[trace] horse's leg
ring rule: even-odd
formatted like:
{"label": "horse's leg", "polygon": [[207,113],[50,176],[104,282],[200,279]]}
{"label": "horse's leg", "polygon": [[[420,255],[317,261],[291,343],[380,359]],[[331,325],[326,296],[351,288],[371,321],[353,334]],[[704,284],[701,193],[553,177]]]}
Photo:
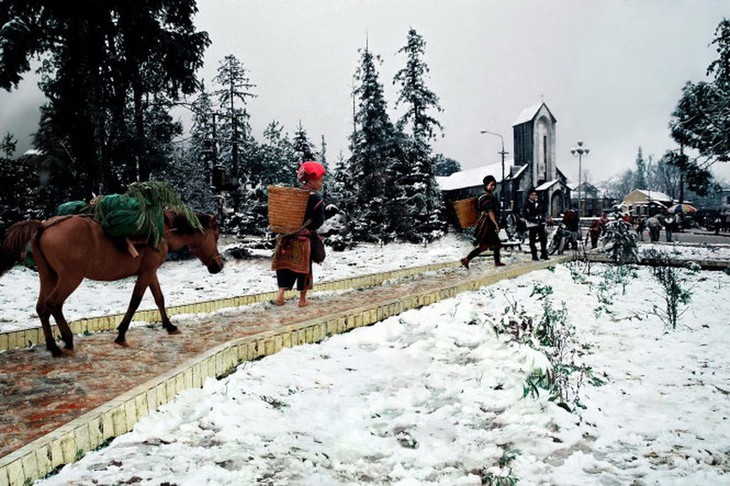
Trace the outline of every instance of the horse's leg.
{"label": "horse's leg", "polygon": [[124,316],[117,329],[118,331],[118,335],[114,342],[124,347],[127,347],[126,338],[126,334],[133,316],[140,304],[146,289],[149,285],[149,278],[144,278],[140,275],[136,281],[127,311]]}
{"label": "horse's leg", "polygon": [[56,286],[57,280],[54,273],[49,273],[41,266],[44,264],[37,260],[37,264],[39,269],[40,289],[36,307],[36,311],[41,322],[46,344],[47,350],[51,352],[52,356],[57,357],[62,356],[63,353],[56,343],[51,328],[50,319],[51,313],[46,301],[48,293]]}
{"label": "horse's leg", "polygon": [[180,334],[180,332],[176,326],[172,324],[166,312],[164,295],[162,293],[157,276],[155,273],[149,286],[160,314],[163,328],[170,334]]}
{"label": "horse's leg", "polygon": [[60,331],[62,339],[65,344],[64,349],[72,354],[73,346],[73,334],[63,314],[62,309],[65,300],[70,296],[72,292],[78,288],[83,279],[82,277],[68,278],[61,278],[59,275],[54,289],[50,292],[45,300],[47,308],[53,316]]}

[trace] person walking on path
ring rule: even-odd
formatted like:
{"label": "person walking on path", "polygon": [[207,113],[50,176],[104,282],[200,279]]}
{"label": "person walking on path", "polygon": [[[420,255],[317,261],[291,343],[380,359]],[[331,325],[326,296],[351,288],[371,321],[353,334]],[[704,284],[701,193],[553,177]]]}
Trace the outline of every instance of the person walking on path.
{"label": "person walking on path", "polygon": [[277,237],[277,241],[272,263],[272,269],[276,271],[278,290],[277,300],[273,303],[280,306],[284,304],[284,292],[292,289],[295,283],[300,294],[298,305],[303,307],[311,304],[306,298],[307,291],[313,287],[312,256],[312,238],[319,238],[315,231],[324,223],[325,218],[324,203],[322,196],[318,193],[323,186],[323,179],[326,172],[322,164],[314,161],[306,161],[298,168],[298,178],[303,188],[310,191],[309,197],[304,218],[304,225],[300,230],[292,234]]}
{"label": "person walking on path", "polygon": [[502,245],[499,236],[499,203],[493,192],[496,187],[496,179],[491,175],[487,175],[483,180],[485,193],[480,196],[477,201],[479,216],[476,226],[475,234],[476,238],[476,247],[465,257],[461,259],[461,264],[468,269],[470,261],[485,250],[492,249],[494,257],[494,263],[496,267],[504,266],[500,258],[500,250]]}
{"label": "person walking on path", "polygon": [[544,260],[549,260],[546,249],[547,243],[547,237],[545,227],[547,221],[545,208],[538,200],[538,195],[536,190],[532,189],[529,193],[527,201],[524,210],[524,218],[526,219],[529,233],[529,244],[532,256],[532,260],[538,260],[536,241],[539,240],[540,246],[540,257]]}

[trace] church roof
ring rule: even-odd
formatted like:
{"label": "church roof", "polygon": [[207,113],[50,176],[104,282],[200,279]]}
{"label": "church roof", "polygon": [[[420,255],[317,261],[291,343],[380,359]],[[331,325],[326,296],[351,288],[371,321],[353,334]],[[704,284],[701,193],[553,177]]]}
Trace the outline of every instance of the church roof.
{"label": "church roof", "polygon": [[555,121],[555,118],[547,107],[543,101],[541,103],[524,109],[517,118],[513,124],[513,126],[519,125],[533,120],[543,106],[544,106],[551,118]]}
{"label": "church roof", "polygon": [[[499,183],[501,180],[502,162],[493,164],[486,165],[453,173],[449,176],[439,176],[435,177],[437,183],[442,191],[447,191],[479,186],[483,185],[482,181],[485,176],[492,174]],[[505,169],[507,171],[512,162],[510,161],[505,161]],[[507,173],[504,178],[508,178]]]}
{"label": "church roof", "polygon": [[506,179],[511,179],[513,180],[519,178],[523,172],[527,170],[528,166],[527,164],[520,166],[520,168],[512,175],[507,175]]}
{"label": "church roof", "polygon": [[553,180],[544,182],[544,183],[535,188],[536,191],[542,191],[547,189],[559,182],[558,178]]}

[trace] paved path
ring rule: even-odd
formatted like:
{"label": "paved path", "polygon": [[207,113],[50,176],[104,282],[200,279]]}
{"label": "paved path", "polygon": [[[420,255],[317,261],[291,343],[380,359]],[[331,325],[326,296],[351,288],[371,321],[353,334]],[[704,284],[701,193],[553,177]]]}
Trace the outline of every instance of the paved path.
{"label": "paved path", "polygon": [[[168,336],[159,325],[132,327],[127,335],[130,348],[122,348],[112,343],[116,333],[102,333],[75,337],[76,354],[72,357],[52,358],[45,348],[39,346],[0,353],[0,457],[4,456],[69,421],[103,404],[212,347],[230,340],[327,315],[340,313],[355,308],[410,295],[414,293],[469,279],[478,279],[488,273],[500,272],[492,266],[491,259],[482,258],[472,262],[471,269],[453,268],[406,278],[380,286],[339,292],[324,292],[311,294],[313,305],[300,309],[292,299],[283,307],[266,304],[258,304],[211,314],[175,319],[181,330],[182,335]],[[513,254],[512,265],[520,265],[528,259],[523,255]]]}

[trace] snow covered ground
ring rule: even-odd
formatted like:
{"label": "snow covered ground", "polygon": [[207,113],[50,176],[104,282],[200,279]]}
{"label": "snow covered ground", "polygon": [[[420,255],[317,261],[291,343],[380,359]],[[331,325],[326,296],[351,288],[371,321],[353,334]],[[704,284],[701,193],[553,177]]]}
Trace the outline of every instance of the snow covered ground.
{"label": "snow covered ground", "polygon": [[[459,296],[314,345],[299,346],[245,365],[223,380],[208,380],[203,389],[190,390],[139,423],[134,430],[38,484],[51,485],[132,484],[220,485],[261,484],[325,485],[330,484],[509,484],[511,478],[523,484],[589,485],[730,484],[730,328],[730,274],[680,269],[682,284],[692,295],[675,330],[663,320],[663,292],[647,267],[625,274],[605,265],[573,263],[539,271]],[[226,286],[231,293],[273,291],[274,281],[266,260],[230,262],[219,276],[192,273],[200,264],[167,262],[160,270],[162,285],[172,305],[192,296],[215,298]],[[366,246],[341,254],[332,252],[314,278],[325,279],[462,257],[469,245],[451,237],[425,248],[410,245]],[[93,290],[90,307],[78,303],[75,312],[87,316],[91,310],[125,308],[128,290]],[[7,306],[36,298],[32,288],[15,294],[17,280],[27,276],[19,269],[0,280],[4,315]],[[672,252],[696,258],[730,259],[728,247],[703,250],[673,246]],[[546,321],[561,339],[535,335],[540,321]],[[538,370],[549,370],[561,386],[550,385]],[[106,303],[106,294],[122,301]],[[28,308],[8,315],[28,313]]]}
{"label": "snow covered ground", "polygon": [[[203,389],[184,392],[176,400],[138,424],[135,430],[39,484],[159,484],[161,480],[176,484],[477,484],[504,475],[528,484],[727,484],[730,467],[730,429],[728,425],[730,378],[728,300],[716,297],[730,288],[730,276],[720,272],[682,272],[693,298],[677,329],[669,330],[653,308],[662,298],[647,268],[626,279],[626,289],[600,265],[592,265],[590,277],[580,265],[562,265],[456,297],[314,345],[301,346],[244,366],[224,380],[209,380]],[[509,331],[508,321],[537,323],[549,308],[558,311],[566,304],[564,324],[569,338],[562,362],[585,371],[570,373],[566,412],[541,389],[538,396],[523,396],[528,377],[535,369],[550,369],[549,348],[518,343]]]}

